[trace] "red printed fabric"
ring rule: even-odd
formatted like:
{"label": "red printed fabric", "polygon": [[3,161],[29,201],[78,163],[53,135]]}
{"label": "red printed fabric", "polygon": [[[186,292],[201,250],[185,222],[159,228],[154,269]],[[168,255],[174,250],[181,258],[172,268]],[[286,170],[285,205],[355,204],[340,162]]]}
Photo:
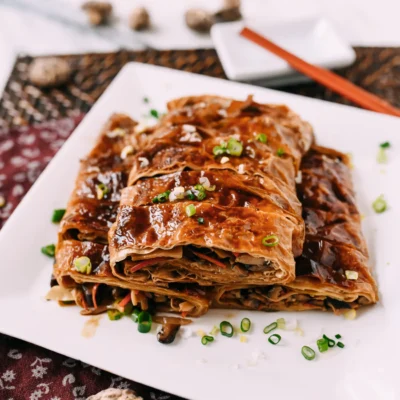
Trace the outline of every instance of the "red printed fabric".
{"label": "red printed fabric", "polygon": [[[84,400],[89,396],[107,388],[127,388],[133,390],[145,400],[179,400],[180,398],[125,379],[96,368],[77,360],[71,359],[26,342],[0,334],[0,400]],[[66,119],[48,122],[38,125],[7,130],[0,130],[0,195],[6,199],[6,205],[0,209],[0,229],[15,208],[43,170],[81,120],[82,116],[71,119]]]}

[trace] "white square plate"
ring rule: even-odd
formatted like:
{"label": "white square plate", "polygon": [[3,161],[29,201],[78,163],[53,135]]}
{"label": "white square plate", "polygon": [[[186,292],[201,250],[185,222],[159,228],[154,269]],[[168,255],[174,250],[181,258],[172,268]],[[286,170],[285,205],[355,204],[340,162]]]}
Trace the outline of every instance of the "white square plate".
{"label": "white square plate", "polygon": [[[126,66],[79,126],[26,196],[0,233],[0,302],[1,308],[0,329],[2,333],[17,337],[142,383],[193,399],[254,399],[268,398],[321,400],[373,400],[377,399],[394,400],[400,398],[400,382],[398,378],[400,323],[399,319],[400,299],[398,287],[400,272],[397,249],[400,195],[398,181],[400,166],[400,119],[348,107],[255,87],[147,65],[133,63]],[[214,342],[206,346],[201,345],[199,337],[183,338],[168,346],[157,343],[154,332],[146,335],[138,333],[136,326],[127,318],[113,323],[103,316],[94,338],[83,338],[81,332],[86,318],[81,316],[77,307],[59,307],[55,302],[46,302],[43,298],[48,290],[52,262],[40,253],[40,247],[56,240],[57,227],[49,222],[53,208],[64,207],[73,189],[80,159],[90,150],[102,126],[113,112],[124,112],[139,119],[143,111],[143,97],[149,97],[152,107],[162,111],[169,99],[179,96],[210,93],[244,99],[249,94],[254,94],[257,101],[287,104],[312,123],[319,143],[353,153],[355,183],[361,210],[365,215],[364,227],[381,295],[381,302],[373,307],[360,311],[356,320],[349,321],[329,313],[315,312],[293,313],[271,313],[213,310],[192,325],[193,332],[202,329],[207,332],[226,318],[237,326],[243,317],[249,317],[253,324],[247,343],[242,343],[237,335],[232,338],[217,336]],[[331,337],[340,332],[346,345],[345,349],[333,348],[310,362],[301,357],[300,349],[304,345],[315,347],[315,341],[323,332]],[[281,331],[282,341],[278,346],[270,345],[262,331],[265,326],[280,317],[298,320],[305,334],[301,337],[292,332]],[[386,166],[378,165],[376,159],[379,143],[389,140],[394,148],[389,151],[389,162]],[[374,214],[370,204],[382,192],[392,207],[381,215]]]}
{"label": "white square plate", "polygon": [[240,31],[245,25],[253,29],[287,50],[310,63],[327,68],[335,68],[347,66],[355,61],[355,52],[348,44],[341,39],[329,21],[319,18],[312,18],[294,21],[272,24],[256,21],[244,21],[229,23],[220,23],[213,26],[211,32],[212,38],[225,72],[229,79],[245,81],[250,81],[263,79],[267,82],[276,83],[289,83],[304,79],[302,75],[297,73],[283,60],[239,35]]}

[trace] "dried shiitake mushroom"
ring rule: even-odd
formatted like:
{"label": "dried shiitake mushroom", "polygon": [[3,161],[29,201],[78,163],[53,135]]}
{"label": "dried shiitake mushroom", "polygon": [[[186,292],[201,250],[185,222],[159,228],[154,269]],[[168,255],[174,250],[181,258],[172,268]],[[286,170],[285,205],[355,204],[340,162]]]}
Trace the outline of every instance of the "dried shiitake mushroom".
{"label": "dried shiitake mushroom", "polygon": [[109,2],[95,1],[88,1],[82,5],[82,8],[87,14],[90,24],[95,25],[99,25],[107,23],[112,13],[112,6]]}
{"label": "dried shiitake mushroom", "polygon": [[185,19],[186,23],[189,28],[198,32],[209,32],[214,22],[213,16],[205,10],[201,9],[189,9],[185,14]]}
{"label": "dried shiitake mushroom", "polygon": [[138,31],[148,29],[150,26],[150,17],[148,11],[143,7],[136,7],[132,12],[129,18],[129,25],[133,30]]}
{"label": "dried shiitake mushroom", "polygon": [[214,15],[217,20],[221,22],[227,22],[234,21],[242,19],[242,15],[240,9],[240,0],[224,0],[223,6],[222,9],[215,13]]}
{"label": "dried shiitake mushroom", "polygon": [[54,87],[59,86],[67,82],[70,78],[72,70],[68,62],[61,58],[55,57],[50,57],[48,58],[40,58],[36,59],[30,64],[28,72],[29,80],[36,86],[44,88],[49,87]]}

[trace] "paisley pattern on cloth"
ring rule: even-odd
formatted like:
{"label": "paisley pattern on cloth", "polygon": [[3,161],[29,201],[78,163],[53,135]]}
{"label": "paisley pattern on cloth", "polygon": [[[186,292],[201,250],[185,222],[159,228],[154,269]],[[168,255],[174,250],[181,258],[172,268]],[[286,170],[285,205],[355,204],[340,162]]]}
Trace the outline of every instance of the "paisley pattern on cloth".
{"label": "paisley pattern on cloth", "polygon": [[[84,400],[88,397],[106,388],[131,389],[145,400],[179,400],[180,398],[125,379],[91,366],[80,361],[69,358],[26,342],[0,334],[0,399],[9,400]],[[52,121],[32,126],[16,128],[9,130],[0,130],[0,196],[4,197],[6,201],[5,207],[0,208],[0,229],[15,208],[49,162],[82,119],[83,115],[75,118]]]}

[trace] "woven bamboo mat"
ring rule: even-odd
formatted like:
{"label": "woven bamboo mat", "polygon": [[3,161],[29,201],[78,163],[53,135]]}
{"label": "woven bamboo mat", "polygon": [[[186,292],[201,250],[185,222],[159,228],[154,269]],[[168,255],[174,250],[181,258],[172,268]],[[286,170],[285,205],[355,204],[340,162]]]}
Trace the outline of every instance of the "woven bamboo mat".
{"label": "woven bamboo mat", "polygon": [[[42,90],[30,84],[27,78],[28,67],[34,58],[28,56],[18,57],[0,102],[0,127],[14,127],[69,116],[74,116],[88,111],[103,92],[118,72],[127,62],[132,61],[158,65],[221,78],[226,78],[216,52],[210,49],[205,50],[163,51],[148,50],[139,52],[126,51],[104,54],[67,55],[62,57],[69,61],[74,70],[73,77],[68,84],[56,89]],[[357,60],[352,66],[335,71],[356,84],[386,99],[393,104],[400,107],[400,48],[356,48]],[[341,103],[349,104],[346,100],[318,84],[312,83],[307,83],[280,88],[285,91]]]}

